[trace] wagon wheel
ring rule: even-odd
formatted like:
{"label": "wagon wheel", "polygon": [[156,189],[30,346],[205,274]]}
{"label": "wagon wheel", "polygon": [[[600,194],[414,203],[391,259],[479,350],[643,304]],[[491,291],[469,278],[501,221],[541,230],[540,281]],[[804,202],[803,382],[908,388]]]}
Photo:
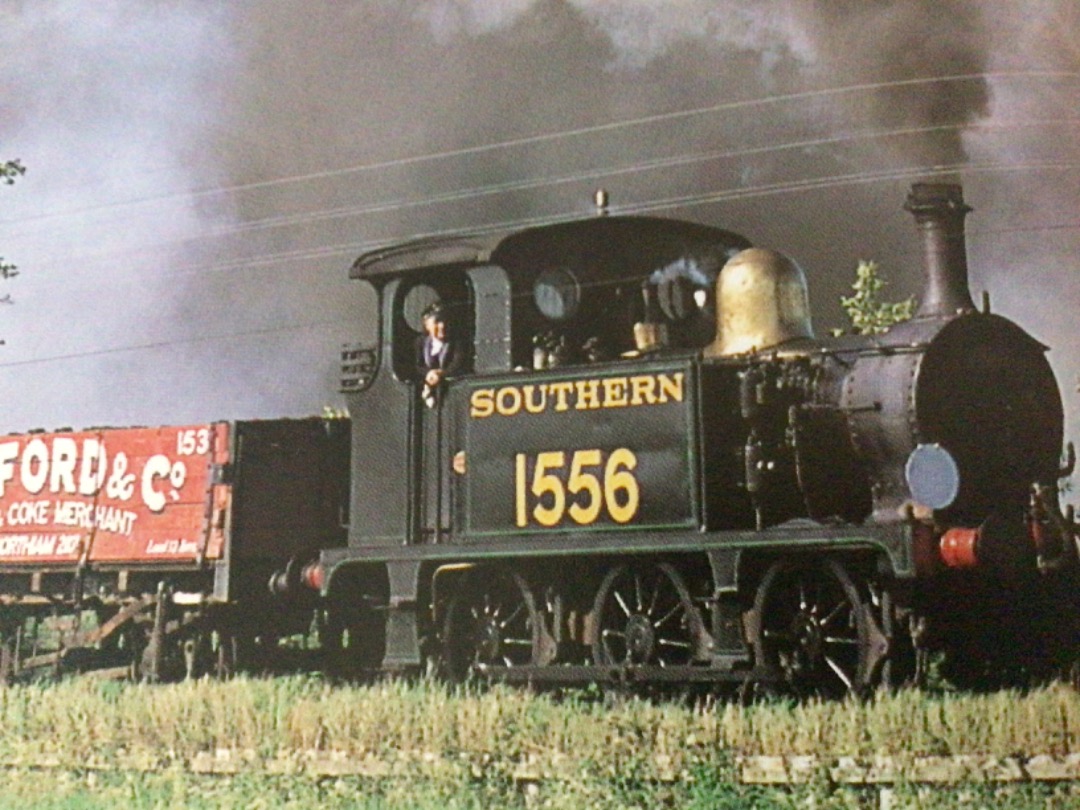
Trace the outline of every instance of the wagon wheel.
{"label": "wagon wheel", "polygon": [[873,665],[870,621],[867,606],[844,566],[833,560],[812,563],[782,559],[770,567],[758,587],[754,604],[755,621],[751,625],[751,638],[759,665],[798,696],[840,697],[849,694],[862,694],[869,684]]}
{"label": "wagon wheel", "polygon": [[476,572],[466,579],[463,586],[451,603],[445,619],[443,637],[443,654],[448,676],[457,680],[498,667],[519,667],[545,663],[546,652],[545,634],[534,596],[526,581],[520,574],[488,569]]}
{"label": "wagon wheel", "polygon": [[182,656],[183,672],[182,678],[188,679],[201,677],[217,670],[218,658],[219,651],[215,649],[213,634],[208,625],[204,625],[188,630],[180,640],[179,645]]}
{"label": "wagon wheel", "polygon": [[161,635],[159,647],[155,647],[153,629],[135,626],[130,635],[131,643],[124,639],[125,649],[130,650],[131,658],[128,667],[133,679],[149,682],[171,683],[180,681],[195,673],[193,669],[198,652],[194,637],[175,631]]}
{"label": "wagon wheel", "polygon": [[647,566],[619,565],[609,571],[598,590],[592,613],[592,647],[594,663],[601,666],[650,664],[663,667],[690,664],[704,644],[705,630],[699,611],[693,604],[686,584],[674,567],[668,564]]}
{"label": "wagon wheel", "polygon": [[212,635],[211,649],[212,653],[212,673],[215,678],[223,680],[230,678],[238,672],[242,664],[242,639],[237,635],[225,629],[219,628]]}

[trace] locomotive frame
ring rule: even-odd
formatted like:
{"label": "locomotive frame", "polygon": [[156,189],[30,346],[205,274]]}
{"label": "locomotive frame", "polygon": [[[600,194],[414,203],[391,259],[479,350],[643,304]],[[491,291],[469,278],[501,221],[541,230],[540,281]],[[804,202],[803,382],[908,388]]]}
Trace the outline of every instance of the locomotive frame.
{"label": "locomotive frame", "polygon": [[[379,298],[379,346],[346,349],[343,382],[353,427],[351,522],[347,547],[327,550],[306,571],[326,599],[339,659],[359,671],[438,669],[458,678],[475,675],[536,683],[639,682],[782,684],[798,693],[843,694],[924,678],[930,653],[946,651],[950,677],[965,685],[1044,675],[1074,648],[1075,628],[1060,612],[1075,590],[1075,528],[1056,503],[1063,412],[1043,347],[1005,319],[974,308],[967,290],[963,219],[967,212],[959,187],[920,184],[907,201],[924,237],[928,283],[917,318],[879,336],[813,339],[798,269],[778,255],[756,255],[742,309],[720,300],[725,267],[752,252],[737,234],[677,220],[602,216],[511,233],[426,240],[361,255],[351,275],[374,286]],[[421,401],[413,357],[420,309],[436,299],[453,314],[472,363],[431,409]],[[713,333],[736,311],[751,338]],[[1001,461],[976,432],[996,427],[1003,437]],[[1021,385],[1010,385],[996,357],[1005,353],[1020,371]]]}

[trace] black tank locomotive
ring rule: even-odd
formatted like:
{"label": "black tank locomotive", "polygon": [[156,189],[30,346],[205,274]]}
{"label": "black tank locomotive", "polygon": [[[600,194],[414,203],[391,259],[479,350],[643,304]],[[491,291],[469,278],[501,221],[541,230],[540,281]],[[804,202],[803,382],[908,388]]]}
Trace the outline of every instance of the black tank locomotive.
{"label": "black tank locomotive", "polygon": [[[1060,395],[1043,346],[1012,322],[973,305],[968,291],[963,222],[968,210],[957,186],[920,184],[907,199],[925,246],[927,285],[916,318],[875,336],[814,337],[803,273],[791,260],[724,230],[672,219],[604,216],[505,233],[414,242],[360,256],[352,275],[375,288],[380,306],[379,345],[348,348],[343,381],[353,425],[349,546],[325,551],[297,580],[320,587],[327,600],[335,658],[354,670],[397,671],[434,666],[458,678],[471,674],[534,682],[782,682],[799,692],[839,694],[919,676],[929,653],[943,652],[956,678],[981,679],[991,672],[1034,673],[1073,641],[1054,600],[1076,565],[1072,522],[1057,504],[1063,421]],[[448,334],[466,360],[435,401],[422,399],[416,349],[424,310],[436,301],[446,314]]]}

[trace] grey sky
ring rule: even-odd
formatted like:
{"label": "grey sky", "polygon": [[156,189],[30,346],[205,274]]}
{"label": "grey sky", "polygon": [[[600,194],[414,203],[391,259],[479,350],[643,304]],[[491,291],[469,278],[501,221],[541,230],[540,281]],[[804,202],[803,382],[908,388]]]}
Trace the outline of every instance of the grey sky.
{"label": "grey sky", "polygon": [[921,269],[913,224],[900,207],[912,179],[959,178],[970,204],[969,243],[974,295],[989,288],[994,306],[1046,342],[1072,412],[1080,363],[1075,348],[1080,232],[1080,6],[1072,0],[826,0],[762,3],[755,0],[504,0],[360,0],[356,2],[137,0],[0,0],[0,158],[20,158],[30,170],[14,187],[0,188],[0,253],[23,273],[5,288],[18,303],[0,310],[0,384],[4,392],[0,430],[306,414],[336,403],[337,345],[372,334],[370,300],[346,279],[348,263],[365,247],[415,235],[587,212],[596,186],[609,188],[614,206],[718,224],[793,256],[808,272],[818,329],[841,323],[838,303],[861,257],[879,261],[897,298],[920,291]]}

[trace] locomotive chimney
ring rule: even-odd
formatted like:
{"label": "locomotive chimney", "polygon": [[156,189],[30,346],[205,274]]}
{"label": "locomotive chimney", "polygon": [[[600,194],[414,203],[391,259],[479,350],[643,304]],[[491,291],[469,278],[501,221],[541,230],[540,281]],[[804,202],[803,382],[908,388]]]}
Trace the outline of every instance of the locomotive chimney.
{"label": "locomotive chimney", "polygon": [[905,206],[914,216],[922,237],[927,280],[925,291],[916,318],[952,316],[960,310],[974,310],[974,304],[970,296],[965,239],[964,218],[972,209],[964,203],[961,185],[952,184],[914,183]]}

